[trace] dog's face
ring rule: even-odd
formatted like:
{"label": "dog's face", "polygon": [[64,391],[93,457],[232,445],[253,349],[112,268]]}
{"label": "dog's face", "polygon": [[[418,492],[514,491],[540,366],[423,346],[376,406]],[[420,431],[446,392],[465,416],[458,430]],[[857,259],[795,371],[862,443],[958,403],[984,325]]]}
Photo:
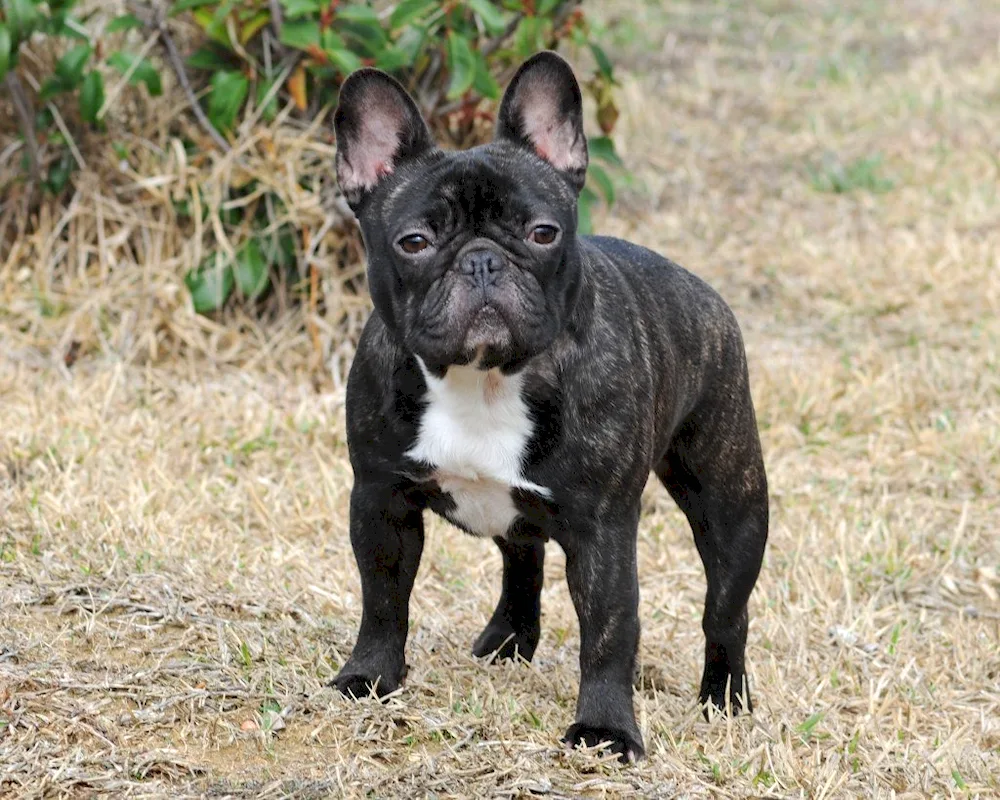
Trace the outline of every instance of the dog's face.
{"label": "dog's face", "polygon": [[412,99],[394,79],[374,69],[358,70],[343,84],[336,116],[338,181],[361,225],[367,251],[369,284],[376,310],[400,341],[435,373],[443,373],[449,365],[473,362],[510,371],[549,346],[566,324],[580,289],[580,267],[576,244],[577,199],[588,166],[579,87],[567,63],[552,53],[541,53],[524,64],[512,80],[501,103],[494,142],[464,152],[450,153],[437,149]]}

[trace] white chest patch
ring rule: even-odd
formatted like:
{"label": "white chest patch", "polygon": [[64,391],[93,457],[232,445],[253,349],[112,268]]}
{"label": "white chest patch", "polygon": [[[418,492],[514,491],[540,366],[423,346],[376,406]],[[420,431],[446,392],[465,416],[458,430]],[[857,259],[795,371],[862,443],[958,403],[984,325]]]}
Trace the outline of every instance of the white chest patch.
{"label": "white chest patch", "polygon": [[518,515],[510,490],[518,487],[549,498],[550,491],[525,479],[520,468],[533,428],[528,409],[521,395],[523,375],[504,376],[499,370],[482,371],[472,366],[450,367],[443,379],[431,376],[418,358],[428,386],[428,404],[422,416],[416,441],[407,453],[409,457],[432,466],[434,478],[442,490],[450,495],[456,507],[450,515],[455,522],[479,536],[504,536]]}

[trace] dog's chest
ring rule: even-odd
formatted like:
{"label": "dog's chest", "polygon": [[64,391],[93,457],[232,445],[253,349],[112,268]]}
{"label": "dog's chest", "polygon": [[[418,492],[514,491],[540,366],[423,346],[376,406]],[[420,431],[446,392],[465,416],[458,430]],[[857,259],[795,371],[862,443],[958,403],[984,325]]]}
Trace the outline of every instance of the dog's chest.
{"label": "dog's chest", "polygon": [[443,514],[457,525],[479,536],[504,536],[519,514],[510,491],[520,489],[548,497],[548,490],[529,481],[523,476],[522,463],[533,429],[530,413],[522,395],[523,375],[505,376],[498,370],[485,371],[467,366],[450,368],[443,379],[424,372],[427,384],[427,404],[421,417],[416,441],[407,453],[408,457],[431,466],[433,479],[452,502]]}

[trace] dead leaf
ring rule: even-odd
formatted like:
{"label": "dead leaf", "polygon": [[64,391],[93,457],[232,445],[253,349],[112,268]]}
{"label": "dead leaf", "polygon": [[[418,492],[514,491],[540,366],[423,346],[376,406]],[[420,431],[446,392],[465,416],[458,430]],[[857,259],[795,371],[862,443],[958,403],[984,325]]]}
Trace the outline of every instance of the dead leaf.
{"label": "dead leaf", "polygon": [[306,79],[306,75],[304,66],[300,64],[287,80],[287,88],[294,101],[297,108],[301,111],[306,110],[307,106]]}

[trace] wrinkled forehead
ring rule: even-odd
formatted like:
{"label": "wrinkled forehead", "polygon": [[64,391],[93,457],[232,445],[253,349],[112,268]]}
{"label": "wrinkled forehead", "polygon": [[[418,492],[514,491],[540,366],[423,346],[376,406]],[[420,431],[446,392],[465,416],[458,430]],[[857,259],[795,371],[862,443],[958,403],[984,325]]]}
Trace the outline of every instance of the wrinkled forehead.
{"label": "wrinkled forehead", "polygon": [[553,214],[567,188],[552,168],[517,148],[494,144],[454,153],[448,153],[427,164],[413,165],[413,170],[400,174],[400,180],[390,191],[383,207],[385,221],[389,224],[403,220],[413,221],[418,218],[435,224],[497,222],[521,223],[543,213]]}

